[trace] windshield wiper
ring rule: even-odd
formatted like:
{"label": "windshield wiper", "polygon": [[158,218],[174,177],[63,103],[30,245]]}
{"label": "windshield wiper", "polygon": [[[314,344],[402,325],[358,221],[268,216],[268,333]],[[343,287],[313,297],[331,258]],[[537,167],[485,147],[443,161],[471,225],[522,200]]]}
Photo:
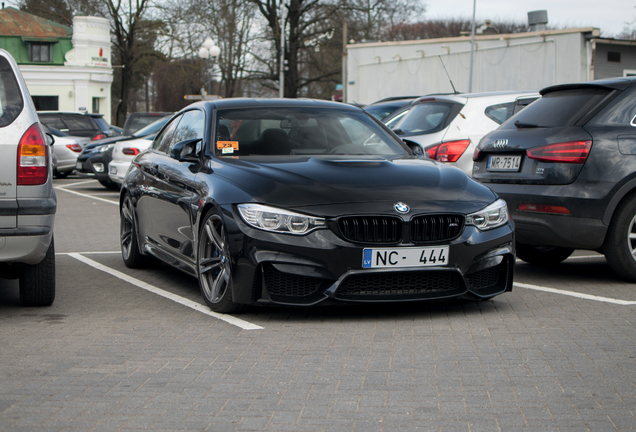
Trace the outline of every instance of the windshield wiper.
{"label": "windshield wiper", "polygon": [[520,122],[521,121],[515,121],[514,124],[517,128],[543,128],[547,126],[541,126],[537,124]]}

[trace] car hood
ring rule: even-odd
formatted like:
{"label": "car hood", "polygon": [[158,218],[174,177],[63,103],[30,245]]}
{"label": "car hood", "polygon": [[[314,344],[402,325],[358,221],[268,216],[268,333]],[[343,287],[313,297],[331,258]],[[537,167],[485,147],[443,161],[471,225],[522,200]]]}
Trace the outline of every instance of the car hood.
{"label": "car hood", "polygon": [[405,157],[391,159],[373,156],[326,157],[255,157],[236,159],[222,159],[213,163],[214,172],[232,181],[260,202],[280,207],[300,209],[305,207],[320,206],[326,209],[334,204],[342,211],[342,204],[356,204],[356,209],[366,208],[365,212],[374,213],[382,212],[388,206],[391,210],[395,202],[405,202],[414,210],[467,212],[479,210],[496,199],[496,195],[487,187],[472,180],[459,169],[429,160]]}

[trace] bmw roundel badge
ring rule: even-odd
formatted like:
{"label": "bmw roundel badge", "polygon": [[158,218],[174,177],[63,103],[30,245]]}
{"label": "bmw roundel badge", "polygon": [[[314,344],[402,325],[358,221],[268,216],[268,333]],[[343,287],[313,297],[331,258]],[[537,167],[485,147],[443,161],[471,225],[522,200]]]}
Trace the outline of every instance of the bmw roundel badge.
{"label": "bmw roundel badge", "polygon": [[394,204],[394,208],[398,213],[405,214],[409,212],[410,211],[410,207],[406,204],[401,202],[398,202]]}

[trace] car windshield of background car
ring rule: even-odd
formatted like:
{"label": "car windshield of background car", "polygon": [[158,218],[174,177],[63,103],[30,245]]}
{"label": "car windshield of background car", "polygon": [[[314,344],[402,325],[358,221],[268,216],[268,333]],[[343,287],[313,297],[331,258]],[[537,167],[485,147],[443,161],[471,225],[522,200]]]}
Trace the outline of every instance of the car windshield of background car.
{"label": "car windshield of background car", "polygon": [[171,117],[172,116],[167,116],[154,121],[153,123],[149,124],[136,132],[131,135],[137,137],[144,137],[152,134],[156,134]]}
{"label": "car windshield of background car", "polygon": [[328,154],[347,155],[407,155],[408,151],[378,124],[362,111],[308,108],[274,108],[258,109],[236,109],[219,111],[214,152],[219,156],[231,156],[274,155],[280,156],[295,155],[324,155]]}
{"label": "car windshield of background car", "polygon": [[23,109],[24,103],[14,74],[9,63],[5,57],[0,57],[0,127],[6,126],[12,123]]}
{"label": "car windshield of background car", "polygon": [[529,127],[555,127],[576,125],[583,118],[607,96],[611,90],[606,88],[579,88],[550,92],[532,103],[511,118],[509,122],[505,123],[502,127],[504,129],[516,129],[515,123]]}
{"label": "car windshield of background car", "polygon": [[452,109],[459,104],[449,102],[428,102],[414,105],[404,117],[391,128],[400,135],[422,135],[437,132],[445,128],[459,112],[459,109]]}

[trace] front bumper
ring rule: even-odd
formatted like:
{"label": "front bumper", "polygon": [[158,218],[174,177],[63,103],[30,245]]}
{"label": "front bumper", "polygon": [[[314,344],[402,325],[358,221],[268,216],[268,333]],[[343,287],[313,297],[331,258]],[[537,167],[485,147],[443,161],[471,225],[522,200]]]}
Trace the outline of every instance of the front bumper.
{"label": "front bumper", "polygon": [[[329,229],[318,230],[304,236],[296,236],[270,233],[249,227],[235,214],[233,219],[227,223],[229,242],[232,246],[233,266],[233,301],[238,303],[307,306],[336,303],[396,302],[447,299],[463,297],[476,298],[488,298],[512,290],[514,267],[514,228],[512,223],[493,230],[482,232],[473,227],[467,226],[459,238],[438,244],[449,245],[449,260],[446,266],[366,269],[362,267],[363,249],[386,246],[351,243],[342,239]],[[400,248],[433,246],[429,245],[400,244],[388,247]]]}
{"label": "front bumper", "polygon": [[77,159],[75,168],[78,175],[85,177],[95,178],[98,180],[110,180],[108,172],[108,169],[111,158],[107,151],[96,155],[90,154],[85,155],[81,154]]}

